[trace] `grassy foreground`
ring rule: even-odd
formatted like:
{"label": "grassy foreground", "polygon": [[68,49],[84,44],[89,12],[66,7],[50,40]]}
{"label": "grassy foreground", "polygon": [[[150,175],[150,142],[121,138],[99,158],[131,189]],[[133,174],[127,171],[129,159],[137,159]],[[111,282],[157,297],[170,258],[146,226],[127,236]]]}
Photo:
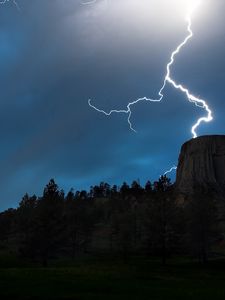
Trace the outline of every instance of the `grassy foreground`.
{"label": "grassy foreground", "polygon": [[145,299],[174,299],[172,300],[181,299],[201,300],[212,299],[225,299],[225,261],[217,261],[211,262],[205,267],[189,261],[179,260],[169,262],[168,266],[162,267],[159,261],[141,258],[136,258],[125,264],[119,260],[101,259],[87,259],[81,262],[58,262],[45,269],[36,267],[4,267],[0,268],[0,298],[27,299],[73,299],[78,300],[95,299],[102,300],[115,299],[119,300],[134,299],[140,300]]}

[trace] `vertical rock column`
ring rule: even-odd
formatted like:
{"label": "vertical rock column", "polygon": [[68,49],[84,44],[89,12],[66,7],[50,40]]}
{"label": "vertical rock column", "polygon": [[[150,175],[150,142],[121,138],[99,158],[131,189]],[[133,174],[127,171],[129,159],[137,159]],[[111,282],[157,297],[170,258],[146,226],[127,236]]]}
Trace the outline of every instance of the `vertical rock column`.
{"label": "vertical rock column", "polygon": [[210,187],[219,191],[225,190],[225,135],[213,135],[211,136],[202,136],[191,140],[187,142],[182,146],[179,158],[176,180],[176,186],[177,190],[183,193],[189,193],[193,192],[194,187],[198,186],[205,187]]}

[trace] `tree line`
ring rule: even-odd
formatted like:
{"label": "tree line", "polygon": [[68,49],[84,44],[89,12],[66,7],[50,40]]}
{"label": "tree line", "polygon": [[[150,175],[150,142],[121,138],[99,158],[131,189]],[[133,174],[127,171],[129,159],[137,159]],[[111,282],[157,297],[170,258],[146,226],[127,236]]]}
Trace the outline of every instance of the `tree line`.
{"label": "tree line", "polygon": [[35,262],[40,262],[44,266],[48,265],[49,260],[61,257],[78,258],[85,254],[97,255],[102,254],[118,255],[126,262],[131,255],[145,255],[161,258],[163,265],[170,256],[187,255],[198,259],[203,263],[207,262],[209,256],[215,254],[216,250],[223,242],[224,229],[222,224],[225,213],[224,208],[219,207],[217,202],[209,190],[197,188],[194,194],[184,200],[178,195],[174,186],[166,176],[162,176],[153,185],[149,180],[143,188],[136,180],[130,185],[125,183],[120,187],[110,185],[104,182],[90,188],[88,192],[84,190],[75,192],[71,190],[66,194],[60,189],[52,178],[45,188],[41,197],[25,195],[16,209],[8,209],[0,214],[0,250],[13,252],[20,257],[29,259]]}

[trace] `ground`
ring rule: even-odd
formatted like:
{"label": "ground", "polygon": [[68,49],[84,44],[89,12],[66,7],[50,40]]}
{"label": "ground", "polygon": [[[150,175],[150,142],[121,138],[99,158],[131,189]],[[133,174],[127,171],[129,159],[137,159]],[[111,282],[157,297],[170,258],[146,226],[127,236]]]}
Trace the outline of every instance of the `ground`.
{"label": "ground", "polygon": [[132,258],[126,264],[118,259],[100,258],[87,258],[80,261],[63,261],[51,262],[50,266],[46,269],[35,266],[21,266],[13,267],[8,264],[0,268],[0,293],[1,299],[9,297],[16,299],[71,299],[84,300],[89,299],[93,300],[130,299],[143,300],[180,299],[203,300],[211,299],[215,300],[220,299],[225,299],[225,260],[216,260],[212,261],[206,266],[202,266],[195,262],[190,260],[183,259],[170,260],[167,266],[163,267],[157,259],[141,258]]}

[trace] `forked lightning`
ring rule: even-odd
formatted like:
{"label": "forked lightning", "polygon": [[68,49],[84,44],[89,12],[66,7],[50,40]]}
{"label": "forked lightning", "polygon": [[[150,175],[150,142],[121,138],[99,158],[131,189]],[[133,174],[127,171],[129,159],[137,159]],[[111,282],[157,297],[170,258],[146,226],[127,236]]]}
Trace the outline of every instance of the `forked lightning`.
{"label": "forked lightning", "polygon": [[[139,98],[129,103],[125,109],[118,110],[116,109],[111,110],[108,112],[98,108],[91,103],[91,99],[88,100],[89,106],[99,112],[109,116],[114,113],[123,113],[128,115],[127,121],[132,131],[136,132],[131,122],[132,111],[131,107],[136,104],[143,101],[154,102],[161,102],[164,96],[164,90],[168,82],[175,88],[179,90],[186,95],[188,101],[205,110],[207,114],[203,117],[199,118],[193,126],[192,125],[191,131],[193,138],[197,138],[197,134],[196,129],[200,126],[202,122],[209,122],[213,120],[212,113],[208,105],[205,100],[199,98],[189,92],[188,88],[184,87],[182,84],[178,84],[171,76],[171,68],[175,61],[175,57],[179,54],[181,50],[188,42],[193,36],[192,25],[192,16],[195,10],[200,3],[198,0],[195,4],[192,4],[188,11],[186,19],[187,23],[187,35],[185,38],[172,53],[170,57],[170,60],[166,67],[166,74],[163,81],[163,84],[158,93],[159,98],[153,99],[147,97]],[[166,175],[172,172],[178,168],[175,165],[163,174]]]}
{"label": "forked lightning", "polygon": [[182,84],[178,84],[171,76],[171,68],[175,61],[175,57],[179,54],[181,50],[193,36],[192,25],[192,16],[196,8],[200,2],[198,1],[194,4],[191,5],[193,6],[189,9],[186,20],[187,22],[187,30],[188,34],[185,38],[172,53],[170,57],[170,60],[166,67],[166,74],[163,81],[163,84],[158,93],[159,97],[160,98],[154,99],[146,97],[139,98],[131,102],[127,105],[126,109],[119,109],[121,110],[114,109],[107,112],[103,110],[98,108],[91,103],[91,99],[88,100],[89,106],[99,112],[109,116],[114,113],[123,113],[128,115],[127,120],[132,131],[136,132],[131,122],[132,110],[131,111],[132,106],[138,103],[143,101],[152,102],[161,102],[164,96],[164,91],[167,83],[171,84],[174,88],[179,90],[186,95],[188,101],[205,110],[207,114],[203,117],[199,118],[193,126],[192,125],[191,132],[194,139],[198,136],[196,131],[202,122],[209,122],[213,120],[212,113],[208,105],[205,100],[199,98],[189,92],[188,88],[184,87]]}

